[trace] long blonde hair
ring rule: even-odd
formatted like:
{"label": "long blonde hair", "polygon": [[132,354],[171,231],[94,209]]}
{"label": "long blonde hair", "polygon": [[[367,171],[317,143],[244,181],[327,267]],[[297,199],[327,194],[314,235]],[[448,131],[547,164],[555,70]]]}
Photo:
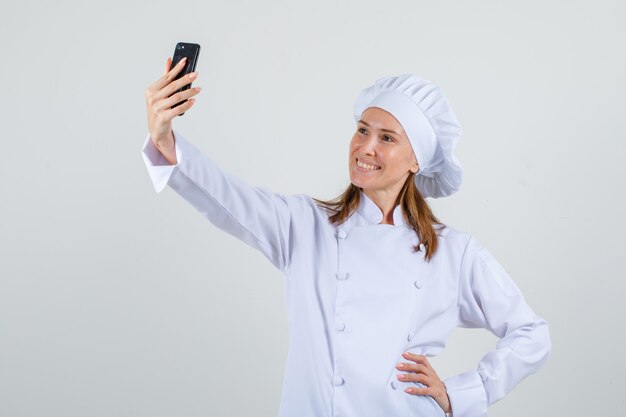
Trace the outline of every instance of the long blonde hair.
{"label": "long blonde hair", "polygon": [[[415,173],[410,172],[398,196],[393,208],[401,204],[404,218],[416,233],[419,241],[425,245],[426,250],[425,259],[429,262],[437,250],[439,245],[437,232],[446,226],[439,221],[432,211],[429,205],[416,186],[414,180]],[[362,189],[351,183],[340,196],[328,201],[312,198],[316,203],[326,209],[330,210],[334,213],[328,219],[333,224],[340,225],[356,210],[360,202],[360,194]],[[419,252],[419,244],[413,246],[414,252]]]}

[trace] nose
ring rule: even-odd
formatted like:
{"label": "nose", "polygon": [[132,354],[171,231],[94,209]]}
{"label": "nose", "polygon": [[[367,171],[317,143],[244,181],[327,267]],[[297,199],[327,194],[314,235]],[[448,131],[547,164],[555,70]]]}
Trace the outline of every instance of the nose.
{"label": "nose", "polygon": [[368,155],[375,155],[376,151],[377,138],[373,135],[372,135],[366,139],[361,146],[362,152]]}

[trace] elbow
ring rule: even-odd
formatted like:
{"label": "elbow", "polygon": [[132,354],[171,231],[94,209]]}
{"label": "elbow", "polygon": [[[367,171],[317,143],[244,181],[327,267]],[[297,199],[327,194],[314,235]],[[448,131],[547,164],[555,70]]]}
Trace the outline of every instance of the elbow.
{"label": "elbow", "polygon": [[531,357],[534,364],[533,369],[534,367],[534,373],[543,367],[551,355],[552,348],[552,344],[550,331],[550,327],[547,321],[541,318],[535,327],[532,336],[533,343],[531,343],[534,351]]}
{"label": "elbow", "polygon": [[[509,347],[521,361],[525,363],[525,367],[529,373],[535,373],[544,366],[551,354],[552,346],[550,331],[550,327],[547,321],[537,316],[534,320],[519,328],[514,332],[516,337],[509,341]],[[504,343],[505,338],[498,343]]]}
{"label": "elbow", "polygon": [[542,365],[546,362],[551,355],[552,349],[552,343],[550,331],[550,328],[547,322],[547,321],[544,320],[544,327],[545,327],[544,331],[545,333],[543,345],[544,357],[542,361]]}

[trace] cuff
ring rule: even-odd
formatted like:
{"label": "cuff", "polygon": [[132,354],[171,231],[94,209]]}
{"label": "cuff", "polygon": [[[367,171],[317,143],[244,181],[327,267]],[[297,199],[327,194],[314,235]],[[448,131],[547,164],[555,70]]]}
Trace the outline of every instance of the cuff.
{"label": "cuff", "polygon": [[443,380],[445,386],[450,400],[452,411],[454,417],[487,417],[487,405],[488,407],[486,392],[480,375],[477,370],[473,370],[450,377]]}
{"label": "cuff", "polygon": [[175,150],[177,161],[176,165],[170,165],[161,153],[156,147],[151,139],[150,134],[147,135],[142,148],[142,156],[155,191],[159,193],[166,187],[174,171],[184,159],[194,154],[199,152],[192,144],[187,141],[177,132],[173,131],[175,142]]}

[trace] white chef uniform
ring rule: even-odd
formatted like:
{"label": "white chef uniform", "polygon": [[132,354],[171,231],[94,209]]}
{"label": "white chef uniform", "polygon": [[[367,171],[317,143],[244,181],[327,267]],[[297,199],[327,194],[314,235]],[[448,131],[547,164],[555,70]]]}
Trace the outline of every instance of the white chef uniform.
{"label": "white chef uniform", "polygon": [[481,359],[477,368],[444,380],[455,417],[485,417],[488,406],[503,397],[521,380],[541,367],[549,356],[551,345],[548,323],[531,310],[519,289],[496,259],[469,234],[445,226],[441,232],[440,247],[430,262],[424,261],[423,252],[412,252],[412,245],[419,243],[416,233],[406,224],[399,205],[393,211],[394,225],[382,224],[382,211],[362,192],[358,210],[337,228],[328,221],[328,213],[306,195],[284,195],[265,188],[252,186],[224,170],[174,130],[178,165],[169,165],[147,136],[141,151],[156,192],[161,192],[168,185],[216,226],[262,252],[283,273],[289,334],[289,346],[279,417],[424,417],[444,416],[444,412],[432,397],[411,395],[403,390],[410,386],[424,386],[419,383],[398,381],[396,364],[408,361],[401,356],[406,351],[433,357],[442,351],[451,332],[456,326],[485,328],[500,338],[495,348]]}

